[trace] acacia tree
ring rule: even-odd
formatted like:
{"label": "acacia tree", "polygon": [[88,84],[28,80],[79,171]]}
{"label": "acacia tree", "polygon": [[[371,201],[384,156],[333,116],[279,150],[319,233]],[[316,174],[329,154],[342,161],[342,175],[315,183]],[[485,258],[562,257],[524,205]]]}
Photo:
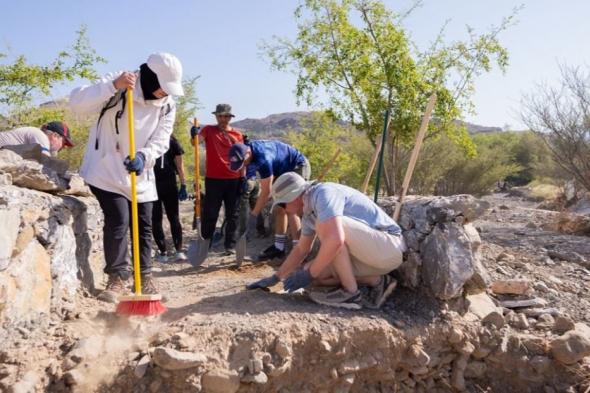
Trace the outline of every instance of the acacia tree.
{"label": "acacia tree", "polygon": [[[47,65],[30,64],[24,55],[20,55],[10,63],[0,64],[0,103],[11,117],[8,122],[14,125],[19,124],[19,114],[25,114],[33,99],[38,94],[45,96],[49,94],[52,87],[57,83],[74,80],[76,78],[82,78],[92,80],[98,77],[94,68],[95,64],[106,62],[104,58],[97,55],[95,50],[91,47],[86,34],[87,28],[83,25],[77,32],[77,37],[72,47],[58,53],[55,59]],[[0,59],[7,59],[7,55],[0,52]]]}
{"label": "acacia tree", "polygon": [[[271,61],[271,66],[278,70],[293,71],[297,76],[295,94],[299,102],[304,101],[309,105],[314,105],[321,91],[329,98],[324,104],[338,116],[349,121],[358,129],[363,131],[374,145],[383,125],[383,113],[389,108],[393,115],[389,130],[390,155],[394,155],[397,148],[411,145],[429,95],[434,92],[439,96],[434,112],[437,121],[430,124],[430,135],[443,132],[470,154],[476,151],[464,127],[458,127],[453,121],[472,109],[469,99],[473,92],[475,77],[482,72],[489,71],[494,63],[502,70],[507,66],[508,57],[506,49],[500,45],[497,35],[512,23],[514,14],[485,34],[477,34],[470,28],[468,40],[445,44],[443,29],[430,48],[424,52],[413,50],[415,46],[410,40],[401,24],[403,20],[411,11],[402,15],[393,13],[378,0],[305,0],[294,12],[299,27],[296,39],[276,38],[270,43],[263,44],[263,49]],[[388,193],[394,193],[393,181],[388,182]]]}
{"label": "acacia tree", "polygon": [[190,129],[194,114],[201,105],[196,93],[196,83],[200,76],[195,77],[188,77],[184,79],[182,83],[184,91],[184,96],[176,97],[176,117],[174,125],[174,135],[186,151],[183,159],[185,167],[185,174],[187,181],[192,181],[194,176],[194,149],[190,140]]}
{"label": "acacia tree", "polygon": [[568,174],[587,190],[590,191],[590,72],[574,67],[562,67],[560,84],[556,88],[539,84],[534,92],[524,96],[522,101],[523,107],[521,118],[528,127],[542,137],[550,151],[555,162]]}

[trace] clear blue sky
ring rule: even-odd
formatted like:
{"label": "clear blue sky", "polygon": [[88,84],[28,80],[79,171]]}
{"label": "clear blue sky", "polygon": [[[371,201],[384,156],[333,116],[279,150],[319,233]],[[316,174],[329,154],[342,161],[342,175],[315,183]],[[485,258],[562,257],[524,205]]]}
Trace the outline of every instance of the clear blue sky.
{"label": "clear blue sky", "polygon": [[[274,113],[309,109],[296,106],[293,92],[295,79],[292,75],[271,71],[268,64],[259,54],[258,44],[274,35],[294,37],[296,32],[292,14],[298,1],[292,0],[182,0],[172,1],[90,0],[14,1],[3,0],[0,28],[0,52],[9,53],[9,59],[22,53],[32,62],[45,63],[54,58],[57,52],[71,44],[80,25],[87,24],[91,45],[109,62],[98,67],[100,73],[135,68],[153,51],[166,51],[176,54],[182,61],[186,75],[201,77],[197,85],[198,95],[204,107],[197,113],[204,122],[212,122],[211,111],[218,102],[227,102],[233,105],[237,118],[262,117]],[[525,5],[518,18],[520,22],[500,37],[510,53],[510,65],[506,74],[496,71],[479,78],[474,98],[477,114],[466,119],[484,125],[519,125],[517,114],[521,94],[530,90],[536,81],[553,81],[559,76],[559,63],[590,65],[590,53],[586,42],[590,35],[590,24],[586,21],[590,11],[590,0],[557,1],[553,0],[425,0],[425,4],[405,21],[405,26],[420,47],[425,47],[436,35],[445,20],[451,19],[447,32],[449,41],[465,37],[465,26],[469,25],[481,31],[493,24],[497,24],[519,4]],[[404,10],[411,4],[410,0],[384,0],[393,10]],[[57,86],[53,93],[54,98],[66,95],[74,85]]]}

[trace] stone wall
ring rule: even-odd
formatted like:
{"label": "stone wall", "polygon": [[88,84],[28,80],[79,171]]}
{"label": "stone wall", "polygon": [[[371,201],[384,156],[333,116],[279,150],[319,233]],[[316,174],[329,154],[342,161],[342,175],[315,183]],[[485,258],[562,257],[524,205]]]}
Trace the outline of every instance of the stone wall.
{"label": "stone wall", "polygon": [[[482,264],[479,249],[481,242],[479,234],[471,223],[489,208],[489,203],[477,199],[470,195],[456,195],[447,197],[428,197],[420,196],[408,197],[403,204],[399,221],[408,248],[402,266],[398,269],[403,285],[413,288],[424,286],[433,295],[443,300],[459,297],[465,289],[476,291],[485,289],[489,281],[488,275]],[[394,198],[380,199],[379,204],[388,214],[392,215],[396,202]]]}
{"label": "stone wall", "polygon": [[97,202],[88,192],[78,177],[66,172],[67,166],[62,161],[38,155],[34,149],[21,149],[20,153],[33,159],[24,159],[13,151],[0,149],[0,248],[0,325],[13,324],[35,319],[53,312],[62,313],[73,308],[76,292],[80,287],[92,292],[102,279],[102,214]]}

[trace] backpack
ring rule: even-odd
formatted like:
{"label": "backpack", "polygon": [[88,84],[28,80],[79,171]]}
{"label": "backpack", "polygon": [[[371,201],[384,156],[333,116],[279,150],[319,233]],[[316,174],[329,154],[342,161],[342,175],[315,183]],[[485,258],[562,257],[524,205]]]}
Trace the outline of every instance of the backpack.
{"label": "backpack", "polygon": [[[119,135],[119,121],[122,117],[126,104],[126,90],[119,90],[108,100],[101,110],[98,118],[97,125],[97,130],[95,144],[95,150],[98,150],[99,144],[99,140],[100,124],[101,120],[107,111],[115,107],[121,102],[121,108],[116,112],[115,117],[115,130],[117,135]],[[166,104],[168,105],[162,107],[160,113],[160,119],[170,113],[172,109],[171,103]],[[117,142],[117,150],[120,148]]]}

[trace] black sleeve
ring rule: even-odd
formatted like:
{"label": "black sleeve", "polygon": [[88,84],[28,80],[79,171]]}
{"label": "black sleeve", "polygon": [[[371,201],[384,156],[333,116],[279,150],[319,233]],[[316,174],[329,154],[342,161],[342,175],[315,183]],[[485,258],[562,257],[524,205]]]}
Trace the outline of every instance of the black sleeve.
{"label": "black sleeve", "polygon": [[169,149],[173,158],[177,156],[182,155],[185,153],[182,147],[176,138],[171,138],[170,143]]}

